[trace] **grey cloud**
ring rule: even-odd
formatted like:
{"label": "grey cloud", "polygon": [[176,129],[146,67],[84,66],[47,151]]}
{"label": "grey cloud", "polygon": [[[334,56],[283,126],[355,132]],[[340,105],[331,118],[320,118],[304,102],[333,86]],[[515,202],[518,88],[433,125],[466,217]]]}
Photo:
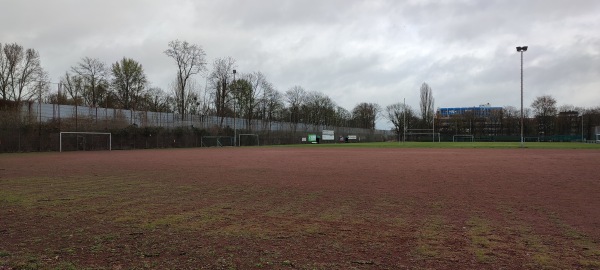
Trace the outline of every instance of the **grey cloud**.
{"label": "grey cloud", "polygon": [[[162,0],[96,1],[61,0],[51,1],[27,0],[18,1],[0,0],[0,24],[7,27],[0,28],[0,43],[16,42],[40,51],[43,66],[49,71],[52,80],[56,80],[82,57],[96,57],[110,65],[125,56],[133,58],[142,63],[152,84],[167,90],[173,77],[174,63],[162,53],[170,40],[179,39],[202,45],[206,52],[209,64],[216,58],[231,56],[236,59],[240,72],[262,71],[280,92],[298,84],[311,91],[320,91],[330,96],[335,102],[349,110],[360,101],[377,102],[383,107],[406,98],[407,103],[416,108],[418,104],[418,89],[424,81],[432,87],[437,106],[471,106],[489,102],[494,106],[518,105],[520,85],[520,57],[513,47],[528,44],[531,49],[525,53],[525,95],[527,102],[542,94],[552,94],[560,103],[586,107],[598,105],[600,81],[600,35],[596,29],[600,29],[600,2],[592,0],[477,1],[473,0],[439,1],[350,1],[346,0],[318,1],[269,0],[259,1],[224,0],[220,1]],[[204,78],[199,76],[195,79],[202,85]]]}

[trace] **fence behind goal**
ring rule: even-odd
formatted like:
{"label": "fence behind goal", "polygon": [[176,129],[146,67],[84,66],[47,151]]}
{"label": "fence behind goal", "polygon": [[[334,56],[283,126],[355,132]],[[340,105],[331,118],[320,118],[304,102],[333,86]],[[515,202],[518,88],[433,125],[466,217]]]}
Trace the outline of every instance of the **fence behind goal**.
{"label": "fence behind goal", "polygon": [[92,132],[60,132],[59,139],[59,151],[83,151],[112,150],[112,133]]}
{"label": "fence behind goal", "polygon": [[404,134],[406,142],[407,141],[424,141],[441,142],[441,133],[437,132],[436,131],[435,133],[433,129],[406,129],[406,131]]}
{"label": "fence behind goal", "polygon": [[238,146],[260,146],[259,137],[257,134],[239,134],[238,137]]}
{"label": "fence behind goal", "polygon": [[474,136],[472,135],[453,135],[453,137],[452,141],[455,142],[474,142]]}
{"label": "fence behind goal", "polygon": [[201,139],[201,146],[204,147],[217,147],[230,146],[234,146],[234,137],[228,136],[203,136]]}

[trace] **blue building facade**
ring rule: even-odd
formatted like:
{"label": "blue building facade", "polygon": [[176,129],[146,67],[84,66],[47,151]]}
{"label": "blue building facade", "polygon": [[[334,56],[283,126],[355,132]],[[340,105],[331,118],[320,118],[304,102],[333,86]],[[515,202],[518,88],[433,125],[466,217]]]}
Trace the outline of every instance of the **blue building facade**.
{"label": "blue building facade", "polygon": [[458,107],[438,108],[436,116],[440,133],[448,135],[457,135],[492,136],[500,134],[502,126],[501,124],[503,111],[503,107],[493,107],[488,104],[483,105],[468,107]]}
{"label": "blue building facade", "polygon": [[464,107],[442,108],[438,108],[438,117],[451,117],[456,115],[460,115],[471,114],[475,117],[491,117],[498,114],[498,112],[501,112],[503,108],[501,107],[480,106],[476,107]]}

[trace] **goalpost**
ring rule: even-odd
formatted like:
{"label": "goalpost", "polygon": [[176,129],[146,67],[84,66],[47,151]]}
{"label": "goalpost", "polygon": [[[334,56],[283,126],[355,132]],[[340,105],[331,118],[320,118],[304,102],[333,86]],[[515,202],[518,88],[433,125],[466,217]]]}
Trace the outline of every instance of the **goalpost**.
{"label": "goalpost", "polygon": [[259,146],[259,136],[256,134],[239,134],[238,137],[238,146]]}
{"label": "goalpost", "polygon": [[441,140],[441,135],[438,131],[437,133],[432,129],[406,129],[405,137],[408,138],[408,136],[415,135],[419,135],[432,136],[432,140],[433,142],[437,141],[435,140],[436,134],[438,139],[437,142],[440,142]]}
{"label": "goalpost", "polygon": [[203,136],[201,139],[201,147],[217,147],[230,146],[234,146],[234,137],[228,136]]}
{"label": "goalpost", "polygon": [[453,142],[462,142],[467,141],[474,142],[474,136],[472,135],[453,135]]}
{"label": "goalpost", "polygon": [[540,140],[540,138],[538,137],[524,137],[524,141],[527,142],[539,142]]}
{"label": "goalpost", "polygon": [[62,152],[64,148],[64,150],[71,150],[75,151],[82,150],[84,151],[89,150],[112,150],[112,134],[103,132],[60,132],[59,139],[59,151]]}

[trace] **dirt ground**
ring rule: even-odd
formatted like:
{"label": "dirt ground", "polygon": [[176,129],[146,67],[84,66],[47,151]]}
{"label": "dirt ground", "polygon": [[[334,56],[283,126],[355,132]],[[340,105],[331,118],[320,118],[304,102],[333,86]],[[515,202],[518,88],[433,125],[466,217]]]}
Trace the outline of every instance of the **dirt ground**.
{"label": "dirt ground", "polygon": [[274,147],[270,148],[233,148],[10,154],[0,155],[0,269],[465,269],[600,269],[600,150],[470,149],[354,149]]}

